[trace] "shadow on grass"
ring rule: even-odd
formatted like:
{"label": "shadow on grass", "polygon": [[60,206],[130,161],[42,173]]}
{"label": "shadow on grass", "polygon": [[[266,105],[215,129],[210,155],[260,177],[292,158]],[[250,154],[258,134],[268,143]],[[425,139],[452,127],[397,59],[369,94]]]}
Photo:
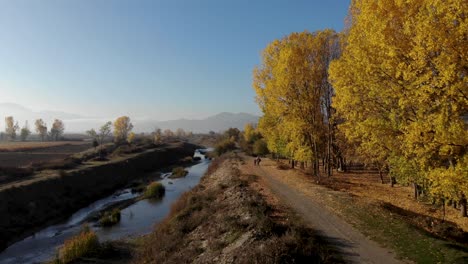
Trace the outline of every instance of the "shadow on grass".
{"label": "shadow on grass", "polygon": [[351,243],[345,240],[339,238],[328,236],[319,231],[315,232],[315,236],[319,238],[321,240],[330,248],[329,251],[330,254],[337,257],[335,261],[339,261],[334,263],[347,263],[342,259],[350,259],[350,257],[355,257],[360,255],[356,253],[351,253],[352,251],[346,249],[351,249],[356,247]]}
{"label": "shadow on grass", "polygon": [[459,227],[454,223],[449,221],[445,221],[441,219],[421,214],[398,207],[389,203],[382,203],[381,207],[389,212],[394,213],[402,217],[414,228],[425,233],[425,234],[434,238],[447,240],[458,243],[462,244],[466,247],[454,245],[454,247],[458,247],[462,248],[464,252],[468,252],[468,248],[466,246],[468,245],[468,232],[465,232]]}

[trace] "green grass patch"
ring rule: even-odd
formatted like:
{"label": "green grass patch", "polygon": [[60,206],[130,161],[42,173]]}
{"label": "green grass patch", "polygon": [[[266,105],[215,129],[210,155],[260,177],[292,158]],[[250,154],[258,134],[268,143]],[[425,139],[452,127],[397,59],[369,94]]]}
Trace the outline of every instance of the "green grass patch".
{"label": "green grass patch", "polygon": [[164,196],[165,192],[165,187],[159,182],[153,182],[147,186],[145,191],[144,196],[146,198],[161,198]]}
{"label": "green grass patch", "polygon": [[99,220],[100,225],[103,226],[112,226],[120,222],[121,215],[121,211],[117,208],[110,211],[105,212],[101,218]]}
{"label": "green grass patch", "polygon": [[429,233],[410,224],[401,216],[384,209],[378,204],[355,205],[357,203],[346,203],[354,205],[345,207],[343,212],[348,219],[362,232],[367,236],[385,246],[394,250],[399,258],[413,261],[416,263],[468,263],[468,249],[466,246],[438,238]]}

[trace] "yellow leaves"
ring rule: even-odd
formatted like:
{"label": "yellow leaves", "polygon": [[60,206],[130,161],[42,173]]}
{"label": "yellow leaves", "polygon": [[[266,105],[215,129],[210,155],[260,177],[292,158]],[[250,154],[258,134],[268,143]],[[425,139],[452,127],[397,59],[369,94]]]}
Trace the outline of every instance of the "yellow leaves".
{"label": "yellow leaves", "polygon": [[131,132],[128,134],[127,141],[130,145],[131,144],[134,142],[136,136],[134,132]]}
{"label": "yellow leaves", "polygon": [[468,146],[468,131],[461,117],[468,112],[468,75],[466,70],[468,50],[466,35],[468,24],[467,20],[468,0],[415,0],[411,1],[401,0],[354,0],[351,7],[352,25],[346,38],[342,56],[330,66],[329,75],[336,92],[333,104],[338,114],[347,121],[339,127],[351,142],[359,142],[359,149],[363,156],[386,162],[391,161],[394,170],[400,170],[413,179],[418,179],[423,171],[434,171],[433,182],[441,181],[442,186],[447,186],[448,182],[455,182],[459,174],[452,172],[444,167],[449,160],[458,159]]}
{"label": "yellow leaves", "polygon": [[[316,140],[323,129],[322,100],[326,90],[329,89],[328,78],[328,66],[333,57],[337,55],[338,41],[337,35],[331,29],[312,33],[307,32],[293,33],[280,40],[276,40],[269,44],[262,54],[262,65],[254,70],[253,86],[257,95],[257,101],[265,115],[259,127],[267,142],[270,149],[276,146],[275,141],[281,142],[281,146],[287,145],[287,152],[291,155],[295,153],[303,153],[298,155],[305,158],[309,156],[304,148],[311,148],[311,139]],[[271,120],[282,120],[277,123],[272,123]],[[275,130],[274,134],[264,130]],[[267,122],[270,126],[265,128]]]}
{"label": "yellow leaves", "polygon": [[251,123],[247,123],[244,127],[244,134],[243,132],[244,139],[246,142],[250,142],[251,139],[254,134],[255,131],[253,125]]}
{"label": "yellow leaves", "polygon": [[427,173],[427,177],[430,181],[431,185],[431,192],[436,195],[453,199],[460,199],[463,194],[468,194],[468,155],[465,154],[458,162],[456,166],[451,166],[448,168],[441,168],[435,169]]}
{"label": "yellow leaves", "polygon": [[115,122],[113,123],[114,127],[114,140],[117,142],[125,142],[127,139],[129,133],[133,128],[133,126],[128,116],[123,116],[118,118],[117,118]]}

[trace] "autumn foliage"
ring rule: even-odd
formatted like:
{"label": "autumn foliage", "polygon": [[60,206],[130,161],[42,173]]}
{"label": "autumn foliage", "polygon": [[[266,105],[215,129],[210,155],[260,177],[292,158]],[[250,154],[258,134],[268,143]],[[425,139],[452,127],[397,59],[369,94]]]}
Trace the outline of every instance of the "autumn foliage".
{"label": "autumn foliage", "polygon": [[468,192],[468,114],[467,37],[468,27],[467,18],[468,2],[463,0],[417,0],[411,1],[389,0],[354,0],[351,5],[347,27],[341,35],[329,30],[314,32],[293,33],[268,45],[263,53],[261,65],[254,70],[253,86],[257,94],[257,101],[264,114],[259,123],[259,127],[271,151],[292,159],[303,161],[310,160],[314,167],[314,175],[321,175],[316,167],[319,159],[336,168],[349,148],[365,161],[388,173],[400,183],[414,185],[416,198],[422,192],[435,198],[455,200],[461,205],[462,212],[466,217],[466,196]]}

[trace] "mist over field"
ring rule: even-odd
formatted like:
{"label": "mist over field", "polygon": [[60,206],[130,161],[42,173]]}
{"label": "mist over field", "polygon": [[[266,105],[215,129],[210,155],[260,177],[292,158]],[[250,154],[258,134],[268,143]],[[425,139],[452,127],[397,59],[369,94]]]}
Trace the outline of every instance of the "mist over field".
{"label": "mist over field", "polygon": [[[155,128],[175,130],[179,128],[196,133],[205,133],[211,131],[219,132],[226,130],[231,127],[241,129],[247,123],[257,123],[259,117],[248,113],[233,113],[224,112],[202,119],[185,119],[167,120],[161,121],[148,118],[135,118],[131,117],[134,127],[134,132],[152,132]],[[55,119],[60,119],[65,123],[65,133],[83,133],[92,128],[96,128],[101,126],[108,121],[114,121],[118,116],[106,118],[101,117],[97,118],[83,116],[71,113],[56,111],[34,111],[22,105],[10,103],[0,103],[0,129],[2,132],[5,128],[5,124],[2,119],[7,116],[13,116],[15,121],[18,121],[19,126],[23,126],[26,120],[31,128],[35,120],[41,118],[48,124],[52,124]]]}

